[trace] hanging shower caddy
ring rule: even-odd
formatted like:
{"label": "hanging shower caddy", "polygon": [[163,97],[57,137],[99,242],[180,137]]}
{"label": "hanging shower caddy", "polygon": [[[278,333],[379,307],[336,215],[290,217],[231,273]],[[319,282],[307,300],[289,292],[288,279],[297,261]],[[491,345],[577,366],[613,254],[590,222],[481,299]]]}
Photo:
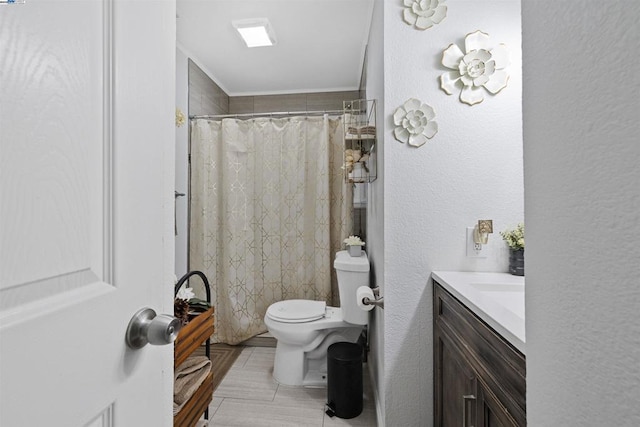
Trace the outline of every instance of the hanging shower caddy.
{"label": "hanging shower caddy", "polygon": [[359,100],[343,101],[344,147],[344,159],[345,181],[349,183],[366,183],[373,182],[377,177],[377,151],[376,100],[359,99]]}

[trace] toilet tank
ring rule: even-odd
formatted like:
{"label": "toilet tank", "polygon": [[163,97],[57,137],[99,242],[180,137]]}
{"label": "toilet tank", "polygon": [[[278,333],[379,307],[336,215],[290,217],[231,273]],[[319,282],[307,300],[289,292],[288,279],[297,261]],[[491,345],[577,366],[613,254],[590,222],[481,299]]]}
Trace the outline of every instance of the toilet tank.
{"label": "toilet tank", "polygon": [[366,254],[363,250],[361,257],[351,257],[347,251],[338,251],[334,263],[334,267],[336,270],[339,292],[340,305],[344,321],[352,324],[365,325],[368,323],[368,312],[363,310],[358,307],[356,297],[356,290],[361,286],[369,286],[369,275],[370,265]]}

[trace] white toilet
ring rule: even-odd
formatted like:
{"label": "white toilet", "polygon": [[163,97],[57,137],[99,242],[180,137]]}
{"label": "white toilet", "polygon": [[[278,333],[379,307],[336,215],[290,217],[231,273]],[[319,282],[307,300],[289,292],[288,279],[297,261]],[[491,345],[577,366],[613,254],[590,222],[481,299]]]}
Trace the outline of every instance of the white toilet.
{"label": "white toilet", "polygon": [[264,320],[269,331],[277,340],[273,377],[278,383],[295,386],[326,386],[326,358],[328,346],[336,342],[356,342],[368,320],[368,313],[357,306],[356,292],[359,286],[369,286],[369,272],[370,266],[365,252],[359,257],[351,257],[346,250],[336,253],[334,264],[337,274],[340,303],[340,307],[329,307],[322,301],[300,300],[287,300],[274,303],[267,310]]}

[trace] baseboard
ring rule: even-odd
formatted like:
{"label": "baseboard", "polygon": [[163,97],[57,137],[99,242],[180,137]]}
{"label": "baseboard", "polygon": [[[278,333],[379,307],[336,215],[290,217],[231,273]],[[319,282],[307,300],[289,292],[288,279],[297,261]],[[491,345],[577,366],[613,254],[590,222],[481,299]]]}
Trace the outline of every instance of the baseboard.
{"label": "baseboard", "polygon": [[369,375],[371,383],[371,387],[373,394],[376,411],[377,427],[385,427],[385,423],[383,409],[383,404],[380,400],[378,390],[378,385],[373,372],[370,367],[371,365],[367,364],[368,368]]}
{"label": "baseboard", "polygon": [[242,345],[248,346],[259,347],[276,347],[277,341],[274,337],[265,335],[267,334],[263,334],[251,338],[243,342],[242,341]]}

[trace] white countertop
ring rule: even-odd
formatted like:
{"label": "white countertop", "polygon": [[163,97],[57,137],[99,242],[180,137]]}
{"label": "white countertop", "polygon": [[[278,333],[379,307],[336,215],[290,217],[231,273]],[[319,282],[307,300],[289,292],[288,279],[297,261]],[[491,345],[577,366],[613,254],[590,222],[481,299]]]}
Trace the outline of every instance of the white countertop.
{"label": "white countertop", "polygon": [[433,279],[441,285],[520,351],[525,354],[525,317],[524,288],[525,282],[523,276],[516,276],[506,273],[468,272],[446,271],[432,271]]}

